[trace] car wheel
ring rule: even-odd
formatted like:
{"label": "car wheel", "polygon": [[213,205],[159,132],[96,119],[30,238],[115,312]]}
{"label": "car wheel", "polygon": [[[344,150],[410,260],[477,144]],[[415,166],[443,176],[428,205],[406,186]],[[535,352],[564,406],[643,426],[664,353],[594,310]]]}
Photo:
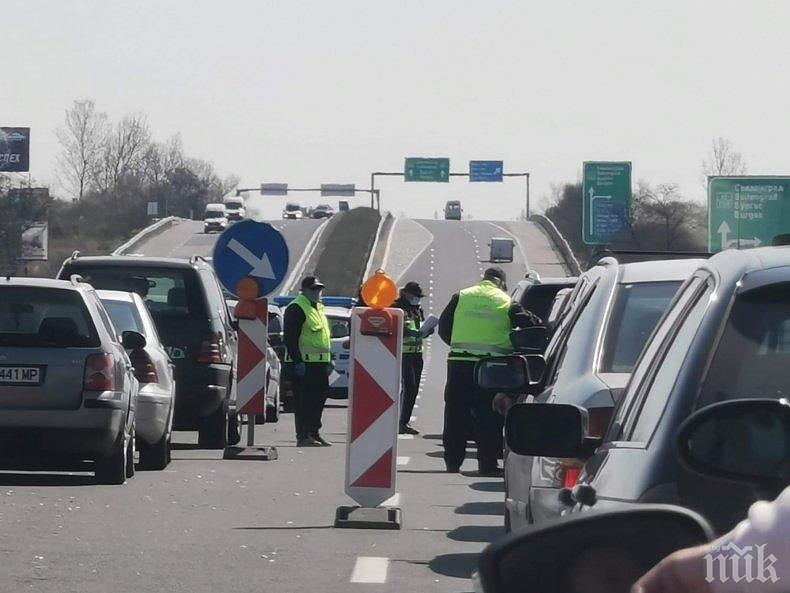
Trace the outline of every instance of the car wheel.
{"label": "car wheel", "polygon": [[118,448],[111,456],[96,460],[94,473],[97,481],[103,484],[114,485],[119,485],[124,484],[126,480],[128,447],[124,445],[122,441]]}
{"label": "car wheel", "polygon": [[276,405],[270,405],[266,407],[266,423],[274,423],[278,422],[279,418],[279,411]]}
{"label": "car wheel", "polygon": [[166,468],[170,461],[170,442],[166,433],[157,442],[151,445],[143,442],[139,443],[140,459],[140,468],[146,470],[162,470]]}
{"label": "car wheel", "polygon": [[224,403],[216,410],[208,416],[201,419],[199,425],[198,443],[199,447],[207,449],[224,449],[228,443],[228,438],[229,422],[227,409]]}

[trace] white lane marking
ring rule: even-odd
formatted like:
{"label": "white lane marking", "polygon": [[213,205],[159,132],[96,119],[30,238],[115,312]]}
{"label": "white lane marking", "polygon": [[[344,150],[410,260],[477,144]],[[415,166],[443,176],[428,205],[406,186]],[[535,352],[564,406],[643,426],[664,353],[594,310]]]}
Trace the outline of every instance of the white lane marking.
{"label": "white lane marking", "polygon": [[[400,505],[400,497],[401,499],[400,493],[396,493],[386,500],[382,502],[380,506],[387,507],[396,507]],[[406,436],[411,436],[410,434]]]}
{"label": "white lane marking", "polygon": [[410,461],[410,457],[406,456],[397,456],[396,461],[397,466],[404,466],[408,465]]}
{"label": "white lane marking", "polygon": [[389,559],[384,557],[371,557],[359,556],[356,560],[350,579],[350,583],[386,583],[389,564]]}
{"label": "white lane marking", "polygon": [[[382,260],[381,268],[385,270],[387,269],[388,260],[390,255],[391,246],[394,234],[395,234],[395,228],[399,221],[398,217],[393,217],[393,222],[386,242],[385,249]],[[374,253],[374,249],[371,252],[371,258]],[[375,250],[375,244],[374,247]]]}
{"label": "white lane marking", "polygon": [[428,246],[426,246],[412,259],[394,281],[397,285],[403,277],[410,269],[415,263],[425,252]]}
{"label": "white lane marking", "polygon": [[408,434],[399,434],[398,437],[399,440],[410,440],[414,439],[414,435]]}

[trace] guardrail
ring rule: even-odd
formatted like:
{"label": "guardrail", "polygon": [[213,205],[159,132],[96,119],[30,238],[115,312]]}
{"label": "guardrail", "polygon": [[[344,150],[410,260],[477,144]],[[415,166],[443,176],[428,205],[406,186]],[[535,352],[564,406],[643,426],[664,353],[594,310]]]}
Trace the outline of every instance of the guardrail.
{"label": "guardrail", "polygon": [[120,246],[113,251],[111,255],[123,255],[137,244],[151,235],[173,224],[180,219],[174,216],[170,216],[159,220],[156,222],[141,230],[125,243]]}
{"label": "guardrail", "polygon": [[550,219],[543,215],[539,214],[534,214],[529,217],[529,221],[540,225],[549,236],[559,251],[564,261],[566,266],[573,275],[577,276],[582,273],[582,269],[569,244],[565,238]]}

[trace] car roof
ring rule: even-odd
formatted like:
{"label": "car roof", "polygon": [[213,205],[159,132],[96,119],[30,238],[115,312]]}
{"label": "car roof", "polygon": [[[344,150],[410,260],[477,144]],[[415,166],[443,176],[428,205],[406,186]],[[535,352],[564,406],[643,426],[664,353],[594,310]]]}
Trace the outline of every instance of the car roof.
{"label": "car roof", "polygon": [[755,271],[781,267],[790,266],[790,246],[778,246],[776,247],[762,247],[743,250],[730,249],[718,253],[702,264],[701,269],[719,273],[724,280],[738,280],[745,274]]}
{"label": "car roof", "polygon": [[561,285],[572,286],[578,281],[578,277],[574,276],[570,276],[568,277],[545,277],[534,278],[528,277],[521,280],[518,282],[537,286],[542,285]]}
{"label": "car roof", "polygon": [[133,294],[129,292],[113,290],[102,290],[104,289],[96,291],[101,300],[108,300],[119,301],[129,303],[134,303]]}
{"label": "car roof", "polygon": [[33,287],[72,290],[92,290],[92,287],[88,284],[78,282],[74,283],[69,280],[61,280],[45,278],[17,277],[10,277],[3,276],[0,280],[0,287],[5,286]]}
{"label": "car roof", "polygon": [[170,268],[190,268],[202,264],[207,266],[210,264],[200,258],[187,259],[179,258],[151,257],[130,255],[125,256],[119,255],[117,256],[79,256],[68,259],[65,263],[76,267],[93,264],[112,266],[143,267]]}
{"label": "car roof", "polygon": [[328,316],[349,318],[351,314],[351,310],[343,307],[325,306],[324,309],[325,314]]}
{"label": "car roof", "polygon": [[673,260],[659,260],[622,264],[623,272],[619,283],[639,283],[684,280],[693,274],[705,261],[704,259],[677,259]]}

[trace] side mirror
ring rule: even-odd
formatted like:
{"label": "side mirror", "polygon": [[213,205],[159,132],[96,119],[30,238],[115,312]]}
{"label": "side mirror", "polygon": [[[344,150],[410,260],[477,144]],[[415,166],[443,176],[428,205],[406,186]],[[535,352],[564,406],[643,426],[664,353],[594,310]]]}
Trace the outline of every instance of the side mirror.
{"label": "side mirror", "polygon": [[478,575],[483,593],[521,593],[527,589],[532,593],[628,593],[634,582],[661,560],[677,550],[710,542],[713,538],[712,529],[702,517],[688,509],[666,505],[641,504],[637,507],[624,510],[584,513],[566,516],[540,527],[499,540],[485,548],[480,557]]}
{"label": "side mirror", "polygon": [[475,383],[480,388],[501,393],[522,393],[530,386],[530,369],[525,357],[521,356],[484,357],[478,361],[475,370]]}
{"label": "side mirror", "polygon": [[588,437],[588,414],[584,408],[569,404],[521,403],[511,407],[506,418],[505,434],[508,447],[514,452],[521,455],[563,458],[574,458],[583,459],[589,457],[601,442],[600,438]]}
{"label": "side mirror", "polygon": [[790,402],[785,399],[739,399],[714,404],[701,409],[687,419],[681,426],[677,435],[677,444],[679,456],[684,465],[695,472],[720,478],[748,482],[761,485],[786,484],[790,475]]}
{"label": "side mirror", "polygon": [[510,335],[511,342],[518,351],[526,353],[538,354],[542,354],[548,344],[548,329],[544,326],[535,326],[516,330],[513,330]]}
{"label": "side mirror", "polygon": [[146,339],[143,335],[135,331],[123,331],[121,338],[121,345],[127,350],[139,350],[145,348],[146,344],[147,344]]}

